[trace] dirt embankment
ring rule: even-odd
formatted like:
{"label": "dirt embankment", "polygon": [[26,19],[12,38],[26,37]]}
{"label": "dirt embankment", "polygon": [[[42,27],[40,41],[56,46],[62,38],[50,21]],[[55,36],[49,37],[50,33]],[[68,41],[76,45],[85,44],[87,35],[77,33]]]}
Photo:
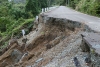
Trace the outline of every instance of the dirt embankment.
{"label": "dirt embankment", "polygon": [[[45,53],[49,52],[48,51],[62,42],[64,42],[64,38],[68,40],[66,42],[72,39],[74,38],[72,38],[67,39],[70,36],[70,35],[75,34],[75,35],[80,31],[84,30],[91,31],[90,29],[85,27],[85,25],[77,22],[73,22],[66,19],[54,18],[41,15],[39,16],[39,20],[35,22],[34,31],[33,31],[24,38],[18,39],[14,41],[14,39],[12,39],[13,43],[11,41],[10,44],[1,52],[0,61],[0,67],[25,67],[29,65],[34,65],[36,67],[40,67],[44,66],[48,63],[54,58],[52,56],[51,58],[49,54],[45,56]],[[39,63],[42,61],[44,63]],[[64,45],[66,45],[65,43]],[[61,45],[60,47],[62,47]]]}

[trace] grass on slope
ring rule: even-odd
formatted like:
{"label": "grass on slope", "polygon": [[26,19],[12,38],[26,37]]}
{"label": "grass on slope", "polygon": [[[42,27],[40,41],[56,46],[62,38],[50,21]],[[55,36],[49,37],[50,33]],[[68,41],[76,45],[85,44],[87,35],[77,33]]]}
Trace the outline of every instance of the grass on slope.
{"label": "grass on slope", "polygon": [[[0,48],[4,48],[8,43],[8,40],[11,38],[12,34],[16,36],[19,36],[20,38],[21,32],[21,31],[23,28],[29,30],[28,29],[32,27],[33,27],[33,23],[34,19],[33,18],[31,19],[25,19],[24,22],[22,22],[18,24],[17,23],[17,28],[16,25],[12,25],[16,27],[13,27],[13,29],[9,31],[7,31],[3,33],[1,33],[2,35],[2,40],[1,38],[0,43],[3,43],[1,44],[0,45],[2,45]],[[25,27],[26,28],[24,28],[24,27]],[[28,31],[28,33],[29,33],[29,32]]]}

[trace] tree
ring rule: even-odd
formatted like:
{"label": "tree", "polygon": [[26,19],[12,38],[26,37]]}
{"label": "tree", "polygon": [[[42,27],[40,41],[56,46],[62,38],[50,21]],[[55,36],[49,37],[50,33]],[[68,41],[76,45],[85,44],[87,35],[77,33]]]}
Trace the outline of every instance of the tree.
{"label": "tree", "polygon": [[39,13],[39,9],[40,9],[38,1],[40,0],[29,0],[27,4],[26,5],[26,12],[30,12],[28,11],[33,12],[31,13],[35,16]]}
{"label": "tree", "polygon": [[40,8],[44,8],[48,7],[48,0],[39,0]]}
{"label": "tree", "polygon": [[48,7],[47,3],[48,5],[48,0],[28,0],[28,1],[26,5],[26,12],[32,12],[32,13],[35,17],[38,13],[39,15],[39,13],[43,7],[44,8]]}

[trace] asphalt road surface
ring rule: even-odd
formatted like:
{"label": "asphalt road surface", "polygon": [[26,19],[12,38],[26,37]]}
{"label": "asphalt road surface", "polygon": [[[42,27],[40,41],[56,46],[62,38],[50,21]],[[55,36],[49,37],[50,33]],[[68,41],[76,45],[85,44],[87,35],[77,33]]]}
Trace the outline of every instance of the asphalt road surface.
{"label": "asphalt road surface", "polygon": [[60,18],[64,18],[74,21],[76,21],[84,23],[89,26],[92,30],[94,30],[98,32],[100,32],[100,18],[93,16],[92,16],[85,14],[79,12],[64,6],[61,6],[51,11],[44,13],[44,15],[47,15],[49,17]]}

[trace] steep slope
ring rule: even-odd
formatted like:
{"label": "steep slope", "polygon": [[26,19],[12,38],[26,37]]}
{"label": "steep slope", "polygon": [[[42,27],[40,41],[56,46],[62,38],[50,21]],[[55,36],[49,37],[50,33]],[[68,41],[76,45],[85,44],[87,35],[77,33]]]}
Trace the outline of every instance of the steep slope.
{"label": "steep slope", "polygon": [[[37,66],[41,67],[45,66],[46,67],[56,67],[56,65],[61,67],[70,66],[74,67],[75,66],[73,62],[72,63],[72,59],[76,56],[80,58],[81,57],[82,59],[81,53],[80,51],[79,53],[79,46],[81,43],[81,38],[79,34],[76,33],[81,29],[76,29],[73,31],[69,29],[68,30],[63,22],[61,23],[61,20],[55,19],[53,18],[48,21],[52,20],[51,21],[51,23],[43,24],[45,23],[39,23],[37,29],[32,32],[25,37],[29,40],[25,43],[21,42],[23,39],[24,38],[18,39],[18,44],[14,43],[12,43],[12,46],[7,50],[6,51],[1,57],[0,55],[0,67],[12,66],[17,67],[27,67],[31,65],[32,66],[39,67]],[[81,62],[82,61],[82,65],[86,66],[85,65],[84,63],[83,60],[79,61]],[[20,57],[16,57],[16,55],[18,56]],[[42,22],[45,20],[41,19],[43,20]],[[22,45],[26,44],[25,45],[25,46]],[[59,20],[60,22],[58,22]],[[70,61],[67,61],[68,60]]]}
{"label": "steep slope", "polygon": [[[82,67],[87,67],[84,61],[84,59],[87,55],[87,53],[86,52],[82,52],[80,47],[82,38],[80,34],[84,32],[85,30],[86,32],[89,31],[94,32],[84,24],[83,23],[74,21],[67,19],[66,20],[66,15],[62,16],[61,14],[67,13],[65,12],[58,12],[56,11],[62,9],[61,8],[64,10],[67,10],[67,8],[64,8],[63,9],[62,6],[60,8],[56,8],[55,11],[51,11],[48,16],[48,11],[47,13],[43,13],[39,15],[39,19],[35,21],[35,26],[33,27],[33,31],[29,34],[24,37],[25,38],[17,39],[12,39],[9,44],[2,52],[0,58],[0,67],[67,67],[75,67],[73,60],[74,57],[77,57],[79,62]],[[71,13],[68,14],[74,13],[73,14],[75,13],[69,10]],[[76,14],[79,14],[77,11]],[[65,18],[63,18],[64,16]],[[67,16],[68,18],[68,15]]]}

